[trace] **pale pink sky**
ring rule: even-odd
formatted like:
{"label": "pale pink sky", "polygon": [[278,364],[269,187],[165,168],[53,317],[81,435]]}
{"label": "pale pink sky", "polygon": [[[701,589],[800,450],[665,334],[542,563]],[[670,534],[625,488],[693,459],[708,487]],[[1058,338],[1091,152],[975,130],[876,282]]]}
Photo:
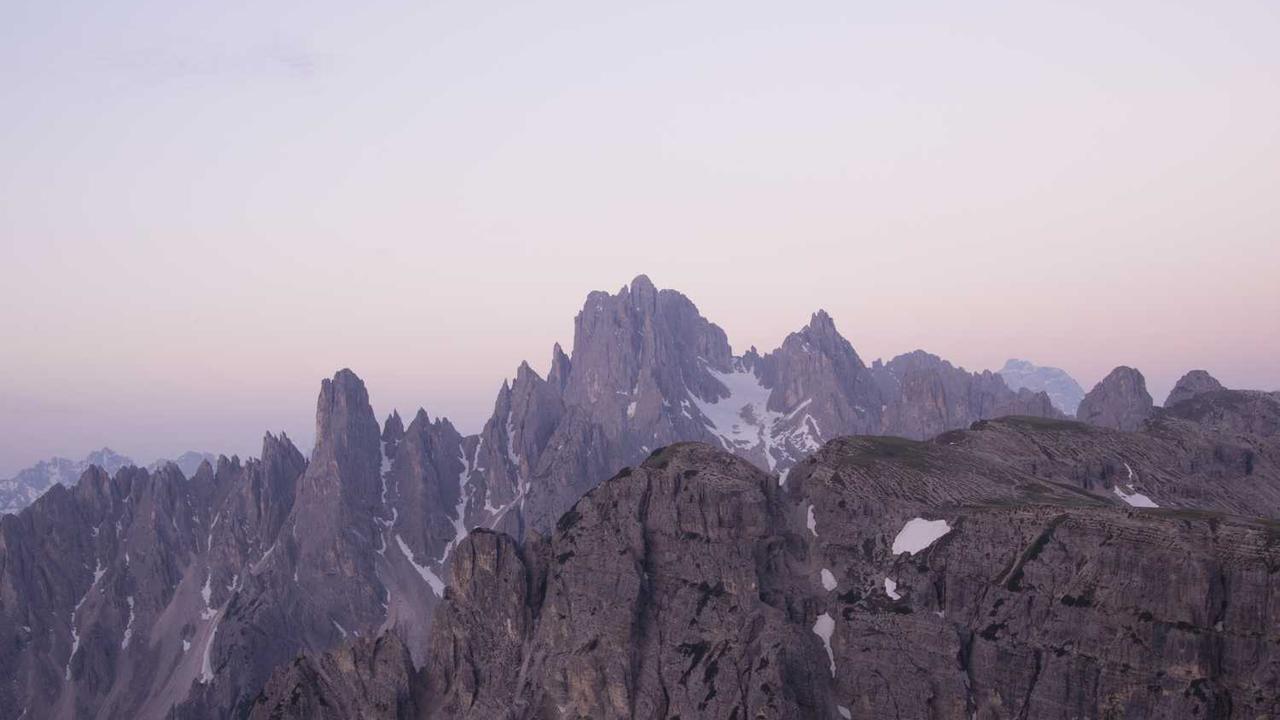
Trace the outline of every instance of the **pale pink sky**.
{"label": "pale pink sky", "polygon": [[253,453],[267,428],[309,438],[318,380],[347,365],[366,378],[378,412],[422,406],[474,431],[488,414],[497,388],[523,358],[544,371],[553,341],[572,342],[572,319],[590,289],[614,290],[639,272],[689,295],[739,349],[770,349],[822,306],[867,361],[922,347],[972,369],[997,368],[1011,355],[1068,369],[1087,389],[1117,363],[1140,367],[1159,403],[1181,371],[1202,366],[1230,386],[1280,389],[1280,8],[1273,2],[863,4],[609,3],[270,3],[55,3],[18,1],[0,28],[0,425],[0,478],[49,454],[77,456],[105,444],[143,461],[189,449]]}

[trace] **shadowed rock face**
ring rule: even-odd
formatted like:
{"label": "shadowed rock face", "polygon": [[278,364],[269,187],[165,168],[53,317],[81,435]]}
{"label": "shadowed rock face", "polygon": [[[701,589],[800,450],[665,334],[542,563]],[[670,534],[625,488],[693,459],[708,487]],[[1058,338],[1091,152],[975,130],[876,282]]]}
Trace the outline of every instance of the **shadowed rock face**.
{"label": "shadowed rock face", "polygon": [[462,538],[456,520],[461,477],[464,471],[463,439],[446,420],[431,421],[421,411],[406,430],[390,421],[385,444],[372,414],[363,382],[348,370],[323,383],[317,405],[317,442],[310,464],[285,436],[266,435],[260,459],[220,458],[216,466],[205,462],[189,480],[171,463],[152,472],[130,467],[112,477],[93,467],[71,488],[56,486],[19,515],[0,518],[0,667],[14,682],[0,684],[0,718],[33,717],[222,717],[244,715],[273,669],[295,659],[300,652],[335,647],[349,637],[376,635],[385,629],[424,652],[446,547]]}
{"label": "shadowed rock face", "polygon": [[1201,394],[1226,389],[1221,384],[1207,372],[1203,370],[1192,370],[1180,378],[1164,403],[1164,407],[1171,407],[1182,401],[1189,400]]}
{"label": "shadowed rock face", "polygon": [[300,656],[279,670],[253,704],[249,716],[255,720],[291,717],[315,720],[348,720],[352,718],[404,718],[419,715],[419,709],[411,692],[414,671],[409,652],[395,633],[387,633],[376,638],[362,638],[350,645],[325,654],[318,661],[309,656]]}
{"label": "shadowed rock face", "polygon": [[1153,412],[1153,401],[1146,389],[1145,380],[1139,370],[1119,365],[1089,392],[1081,402],[1077,412],[1078,419],[1092,425],[1125,431],[1136,431]]}
{"label": "shadowed rock face", "polygon": [[[416,698],[415,717],[877,717],[1005,718],[1270,716],[1280,710],[1275,693],[1280,644],[1271,631],[1280,616],[1274,568],[1280,567],[1280,531],[1274,522],[1178,508],[1134,509],[1104,484],[1089,484],[1097,457],[1133,471],[1122,480],[1170,505],[1191,502],[1188,485],[1205,480],[1178,470],[1197,450],[1176,457],[1164,452],[1197,430],[1186,418],[1160,416],[1153,438],[1058,421],[1015,419],[988,422],[923,443],[893,438],[854,437],[833,441],[794,469],[784,487],[748,463],[700,443],[669,447],[596,487],[560,518],[550,536],[520,546],[506,535],[478,531],[461,544],[432,633],[426,667],[392,696]],[[280,699],[331,691],[335,705],[350,699],[351,673],[319,683],[294,673],[273,683],[261,706],[287,709]],[[1242,475],[1220,474],[1224,484],[1263,474],[1274,487],[1278,475],[1271,461]],[[366,702],[357,706],[368,717],[388,717]],[[1250,439],[1274,452],[1274,437]],[[910,528],[932,527],[925,537]]]}
{"label": "shadowed rock face", "polygon": [[261,461],[220,458],[216,469],[207,463],[188,481],[172,463],[154,473],[125,467],[112,478],[96,468],[88,470],[73,489],[56,486],[20,514],[0,520],[0,633],[5,639],[0,664],[14,681],[0,688],[0,716],[75,717],[90,715],[129,717],[158,716],[185,699],[202,674],[206,648],[216,649],[212,632],[221,608],[230,602],[248,565],[267,550],[292,506],[295,485],[306,463],[286,437],[266,436]]}

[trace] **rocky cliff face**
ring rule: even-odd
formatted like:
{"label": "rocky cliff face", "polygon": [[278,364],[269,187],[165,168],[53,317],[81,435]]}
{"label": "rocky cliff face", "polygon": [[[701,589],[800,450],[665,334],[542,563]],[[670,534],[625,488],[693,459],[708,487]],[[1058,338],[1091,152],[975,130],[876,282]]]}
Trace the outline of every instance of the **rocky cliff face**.
{"label": "rocky cliff face", "polygon": [[1137,369],[1119,365],[1091,390],[1081,402],[1077,412],[1078,419],[1092,425],[1127,431],[1138,430],[1153,411],[1153,401],[1146,388],[1144,377]]}
{"label": "rocky cliff face", "polygon": [[1192,370],[1182,376],[1175,385],[1164,403],[1164,407],[1171,407],[1182,401],[1189,400],[1201,394],[1226,389],[1214,377],[1204,370]]}
{"label": "rocky cliff face", "polygon": [[[357,648],[352,670],[316,679],[293,671],[278,674],[257,706],[291,718],[289,697],[384,718],[391,698],[414,698],[413,717],[652,717],[1009,718],[1270,716],[1280,710],[1275,693],[1280,644],[1269,631],[1280,618],[1273,569],[1280,566],[1273,521],[1189,508],[1213,499],[1194,496],[1193,485],[1236,485],[1273,492],[1252,502],[1271,517],[1278,511],[1274,436],[1243,434],[1214,439],[1185,416],[1160,415],[1146,432],[1126,433],[1062,421],[1010,418],[948,433],[930,442],[864,437],[835,440],[793,469],[784,487],[754,465],[704,444],[684,444],[662,449],[592,490],[561,517],[548,537],[521,545],[503,534],[477,530],[460,545],[421,674],[398,665],[387,672],[408,682],[366,700],[358,693],[372,654]],[[1199,432],[1202,442],[1252,442],[1268,459],[1249,468],[1187,468],[1201,452],[1193,446],[1170,452]],[[1159,509],[1132,502],[1141,491],[1161,500]],[[346,649],[314,662],[334,668]]]}
{"label": "rocky cliff face", "polygon": [[[465,538],[472,528],[494,528],[518,540],[511,550],[527,574],[549,563],[546,547],[564,513],[599,482],[627,466],[636,466],[660,446],[691,440],[729,451],[775,485],[824,443],[847,433],[897,433],[921,437],[1006,413],[1056,416],[1045,394],[1014,393],[991,373],[973,374],[921,353],[868,368],[823,311],[771,353],[734,355],[723,333],[680,293],[655,288],[643,275],[615,294],[593,293],[576,319],[572,357],[555,346],[546,379],[523,364],[498,393],[491,418],[477,435],[462,436],[447,419],[392,413],[379,428],[362,382],[348,370],[323,383],[318,401],[316,442],[309,464],[286,437],[266,436],[259,459],[204,462],[188,480],[176,465],[88,474],[73,488],[55,489],[22,514],[0,521],[0,638],[9,638],[0,666],[17,680],[0,691],[0,720],[30,712],[60,718],[87,714],[198,717],[313,712],[351,715],[350,708],[422,708],[420,687],[406,694],[376,678],[411,669],[442,653],[432,629],[449,577],[478,571],[461,566]],[[778,707],[807,707],[814,690],[797,690]],[[293,680],[278,675],[261,703],[254,700],[275,668],[291,669]],[[274,695],[289,685],[310,687],[294,700]],[[763,534],[723,536],[753,547]],[[768,661],[791,669],[782,654]]]}
{"label": "rocky cliff face", "polygon": [[1074,417],[1085,392],[1075,379],[1059,368],[1038,366],[1025,360],[1009,359],[998,373],[1009,387],[1015,391],[1025,389],[1035,392],[1043,391],[1048,395],[1055,408],[1069,417]]}
{"label": "rocky cliff face", "polygon": [[306,650],[320,651],[354,638],[388,631],[424,651],[434,603],[444,588],[438,573],[450,546],[462,538],[459,494],[468,469],[462,436],[447,422],[418,413],[406,429],[389,420],[385,442],[371,411],[363,383],[348,370],[323,383],[317,407],[317,441],[310,464],[285,436],[266,435],[260,459],[220,458],[216,465],[205,462],[189,480],[171,463],[150,472],[129,466],[113,476],[91,467],[74,487],[55,486],[31,507],[0,522],[0,665],[15,682],[0,687],[0,718],[105,716],[138,717],[222,717],[248,714],[252,700],[275,667],[285,665]]}
{"label": "rocky cliff face", "polygon": [[207,679],[219,610],[240,587],[250,559],[262,553],[292,498],[292,488],[305,466],[301,455],[286,438],[266,437],[262,460],[220,459],[216,469],[206,464],[188,481],[173,464],[154,473],[128,466],[112,476],[91,467],[73,488],[55,486],[28,509],[0,521],[0,635],[6,638],[0,664],[14,681],[0,690],[0,715],[17,718],[23,711],[42,717],[119,716],[157,716],[186,697],[193,684]]}

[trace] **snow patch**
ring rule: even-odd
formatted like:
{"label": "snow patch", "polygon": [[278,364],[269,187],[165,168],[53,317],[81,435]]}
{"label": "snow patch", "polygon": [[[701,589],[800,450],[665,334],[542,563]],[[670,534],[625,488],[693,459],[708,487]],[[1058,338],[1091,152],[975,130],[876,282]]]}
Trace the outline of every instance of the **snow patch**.
{"label": "snow patch", "polygon": [[1127,462],[1124,464],[1128,474],[1129,483],[1124,487],[1118,483],[1113,487],[1113,492],[1123,501],[1129,505],[1134,507],[1149,508],[1158,508],[1159,506],[1146,495],[1136,492],[1133,482],[1135,476],[1134,472]]}
{"label": "snow patch", "polygon": [[824,646],[829,657],[831,676],[835,677],[835,663],[831,643],[831,639],[835,625],[834,620],[829,613],[825,612],[818,616],[812,629],[814,633],[822,639]]}
{"label": "snow patch", "polygon": [[443,597],[444,582],[429,568],[419,564],[415,561],[412,550],[408,546],[398,533],[394,536],[402,552],[406,558],[431,589],[437,597]]}
{"label": "snow patch", "polygon": [[812,504],[810,504],[807,509],[807,516],[806,523],[809,530],[816,538],[818,534],[816,531],[816,521]]}
{"label": "snow patch", "polygon": [[898,600],[902,597],[896,592],[897,582],[887,577],[884,580],[884,588],[887,595],[894,600]]}
{"label": "snow patch", "polygon": [[211,570],[207,570],[207,574],[206,581],[201,590],[201,595],[204,601],[205,608],[201,613],[201,618],[205,620],[211,619],[215,615],[215,611],[211,607],[211,583],[212,575]]}
{"label": "snow patch", "polygon": [[467,487],[473,468],[472,462],[466,458],[465,450],[460,448],[460,455],[465,467],[458,478],[458,503],[455,509],[455,515],[453,521],[455,536],[444,549],[440,561],[442,565],[447,560],[451,553],[467,534],[465,519],[466,506],[468,498],[467,493]]}
{"label": "snow patch", "polygon": [[342,625],[335,620],[331,618],[331,622],[338,631],[340,632],[343,639],[347,638],[348,633]]}
{"label": "snow patch", "polygon": [[220,519],[220,513],[214,515],[215,516],[210,526],[206,544],[206,551],[211,550],[212,542],[214,531],[217,526]]}
{"label": "snow patch", "polygon": [[836,706],[839,713],[844,720],[851,720],[852,716],[851,712],[849,708],[844,706]]}
{"label": "snow patch", "polygon": [[732,370],[726,374],[707,365],[706,371],[728,390],[729,396],[708,402],[694,395],[691,400],[711,426],[711,430],[729,451],[738,451],[762,448],[770,472],[775,469],[776,460],[772,451],[776,445],[773,426],[785,417],[782,413],[769,410],[767,404],[771,391],[763,385],[755,373],[743,367],[740,360],[735,359]]}
{"label": "snow patch", "polygon": [[825,590],[830,591],[837,589],[838,584],[834,576],[829,569],[823,568],[821,571],[821,581]]}
{"label": "snow patch", "polygon": [[892,548],[892,552],[895,556],[903,552],[913,554],[924,550],[949,532],[951,528],[945,520],[927,520],[917,517],[908,521],[894,539]]}
{"label": "snow patch", "polygon": [[96,564],[92,583],[75,605],[70,617],[70,628],[72,636],[72,645],[64,673],[67,681],[71,680],[71,664],[80,644],[80,639],[76,622],[76,615],[94,587],[105,573],[100,560],[96,560]]}
{"label": "snow patch", "polygon": [[203,655],[201,674],[199,680],[201,684],[207,684],[213,679],[213,675],[211,659],[211,654],[216,634],[220,620],[220,615],[213,625],[206,643]]}
{"label": "snow patch", "polygon": [[514,443],[514,423],[513,410],[509,410],[506,422],[507,452],[508,458],[512,466],[518,471],[520,466]]}
{"label": "snow patch", "polygon": [[[1159,507],[1156,503],[1147,496],[1143,494],[1135,492],[1125,492],[1118,483],[1113,489],[1114,493],[1122,500],[1129,505],[1133,507],[1148,508],[1155,508]],[[1131,491],[1133,486],[1130,486]]]}

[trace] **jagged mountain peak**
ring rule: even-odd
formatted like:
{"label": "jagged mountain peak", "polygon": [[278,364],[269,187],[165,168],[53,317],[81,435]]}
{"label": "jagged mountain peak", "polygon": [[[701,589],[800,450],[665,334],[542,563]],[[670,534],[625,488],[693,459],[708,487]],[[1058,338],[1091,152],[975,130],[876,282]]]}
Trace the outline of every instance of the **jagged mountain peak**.
{"label": "jagged mountain peak", "polygon": [[1145,380],[1141,372],[1131,367],[1122,365],[1115,368],[1089,391],[1082,400],[1077,412],[1078,419],[1089,424],[1125,431],[1139,430],[1145,420],[1153,414],[1154,403],[1147,390]]}
{"label": "jagged mountain peak", "polygon": [[572,366],[569,356],[565,354],[560,344],[556,342],[553,348],[550,369],[547,378],[547,382],[557,388],[559,392],[563,391],[569,380]]}
{"label": "jagged mountain peak", "polygon": [[74,485],[89,466],[101,467],[109,474],[113,474],[121,468],[134,465],[133,460],[112,450],[108,446],[87,454],[82,460],[73,460],[61,457],[51,457],[16,473],[12,478],[0,481],[0,514],[16,512],[29,505],[54,485]]}
{"label": "jagged mountain peak", "polygon": [[618,296],[629,299],[634,308],[644,311],[651,311],[656,304],[659,291],[647,275],[639,274],[628,285],[624,285],[619,291]]}
{"label": "jagged mountain peak", "polygon": [[[420,662],[436,601],[444,601],[443,579],[472,527],[494,527],[536,545],[573,503],[624,466],[638,466],[660,446],[700,440],[735,453],[729,461],[679,445],[636,472],[675,481],[676,464],[708,463],[688,489],[715,490],[714,465],[750,481],[737,488],[775,487],[782,476],[825,442],[845,433],[901,432],[907,421],[886,421],[885,407],[928,406],[939,397],[958,398],[945,416],[908,426],[912,434],[962,427],[1001,408],[985,379],[939,362],[919,375],[919,387],[940,393],[886,397],[827,311],[819,310],[777,349],[764,356],[754,347],[735,359],[723,330],[701,315],[690,299],[639,276],[617,294],[591,293],[577,317],[571,356],[555,344],[546,381],[525,361],[499,388],[492,414],[479,434],[463,438],[445,417],[392,412],[378,424],[363,380],[347,368],[322,381],[316,407],[316,442],[309,462],[285,436],[264,435],[262,460],[221,459],[196,482],[182,483],[125,471],[112,486],[97,481],[107,499],[119,490],[138,498],[123,511],[121,535],[139,572],[150,567],[152,548],[163,548],[165,564],[154,572],[166,582],[147,599],[121,582],[95,630],[97,656],[82,652],[77,664],[117,657],[100,651],[120,644],[132,596],[154,652],[138,637],[122,667],[149,667],[178,658],[172,680],[153,698],[151,685],[132,691],[160,710],[180,705],[184,717],[244,715],[247,700],[273,665],[287,662],[303,650],[323,651],[358,633],[362,639],[385,628],[397,633]],[[77,557],[75,592],[56,603],[57,646],[46,655],[57,678],[71,643],[66,622],[94,571],[94,556]],[[96,675],[76,665],[72,677],[89,684]],[[708,516],[742,530],[734,513]],[[90,615],[73,628],[89,638]],[[663,457],[672,463],[670,473],[659,473]]]}
{"label": "jagged mountain peak", "polygon": [[633,293],[640,292],[657,292],[657,288],[651,280],[646,274],[641,273],[635,276],[630,283],[630,288]]}
{"label": "jagged mountain peak", "polygon": [[1164,407],[1170,407],[1185,400],[1191,399],[1203,393],[1226,389],[1219,381],[1206,371],[1197,369],[1185,373],[1177,382],[1165,400]]}
{"label": "jagged mountain peak", "polygon": [[120,466],[133,464],[133,461],[126,456],[120,454],[108,447],[105,447],[89,453],[86,458],[86,462],[106,468],[110,469],[114,466]]}
{"label": "jagged mountain peak", "polygon": [[810,320],[805,329],[817,333],[836,333],[836,328],[834,320],[828,312],[824,309],[819,309],[811,315]]}
{"label": "jagged mountain peak", "polygon": [[370,437],[377,439],[380,435],[364,382],[351,369],[341,369],[332,378],[323,380],[317,404],[315,456],[327,451],[338,451],[347,446],[368,447]]}

